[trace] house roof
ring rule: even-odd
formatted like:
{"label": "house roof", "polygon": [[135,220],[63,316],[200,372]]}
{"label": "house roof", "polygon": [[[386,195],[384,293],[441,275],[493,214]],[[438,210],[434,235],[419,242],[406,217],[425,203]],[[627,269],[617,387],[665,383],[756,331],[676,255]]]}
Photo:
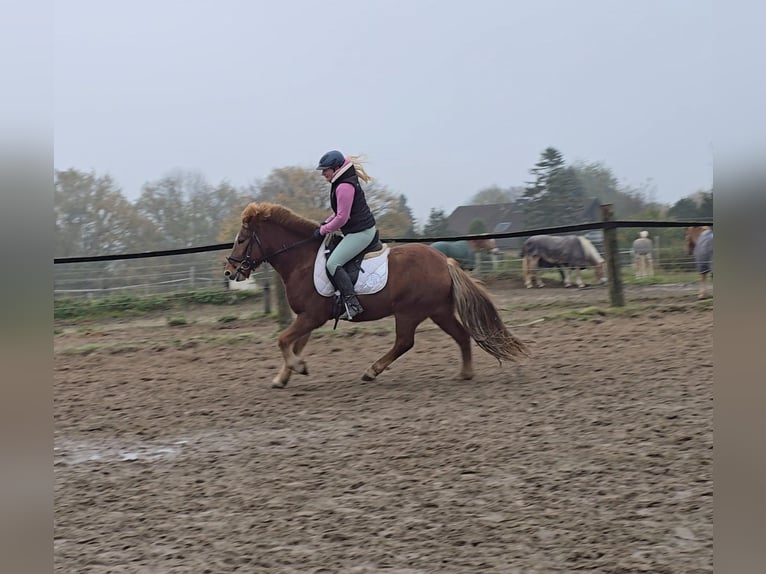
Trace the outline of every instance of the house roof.
{"label": "house roof", "polygon": [[447,223],[450,230],[455,233],[463,234],[467,234],[472,223],[477,220],[481,220],[484,224],[486,228],[486,232],[492,232],[497,225],[501,223],[510,223],[510,226],[503,231],[517,230],[523,228],[519,225],[523,220],[523,216],[520,212],[514,211],[514,207],[512,203],[506,203],[502,204],[470,205],[457,207],[447,218]]}
{"label": "house roof", "polygon": [[[514,204],[510,203],[500,204],[470,205],[457,207],[447,218],[447,224],[450,231],[456,234],[468,234],[472,223],[477,220],[483,221],[486,229],[486,233],[515,231],[523,229],[523,215],[520,210],[514,209]],[[521,241],[517,238],[498,239],[498,247],[516,247]]]}
{"label": "house roof", "polygon": [[[500,203],[502,204],[466,205],[457,207],[447,218],[447,224],[450,232],[459,235],[468,234],[472,223],[477,220],[481,220],[485,225],[486,233],[520,231],[525,229],[523,212],[512,203]],[[581,222],[599,221],[601,217],[600,210],[600,199],[592,197],[586,199],[583,204],[583,209],[581,217]],[[498,240],[498,248],[514,248],[521,245],[523,238],[506,238]]]}

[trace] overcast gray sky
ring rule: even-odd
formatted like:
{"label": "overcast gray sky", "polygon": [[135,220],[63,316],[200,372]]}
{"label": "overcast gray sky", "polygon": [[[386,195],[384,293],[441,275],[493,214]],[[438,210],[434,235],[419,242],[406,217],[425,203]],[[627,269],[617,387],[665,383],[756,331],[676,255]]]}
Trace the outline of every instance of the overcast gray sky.
{"label": "overcast gray sky", "polygon": [[59,0],[55,9],[55,165],[112,174],[130,200],[137,198],[142,184],[179,168],[199,171],[213,184],[225,178],[239,186],[267,176],[272,169],[290,165],[312,166],[328,148],[369,156],[368,171],[394,192],[404,193],[421,223],[433,206],[450,212],[482,187],[522,185],[545,146],[557,147],[568,161],[601,161],[623,182],[637,186],[652,178],[657,200],[669,203],[713,184],[712,0],[477,0],[469,3],[446,0]]}

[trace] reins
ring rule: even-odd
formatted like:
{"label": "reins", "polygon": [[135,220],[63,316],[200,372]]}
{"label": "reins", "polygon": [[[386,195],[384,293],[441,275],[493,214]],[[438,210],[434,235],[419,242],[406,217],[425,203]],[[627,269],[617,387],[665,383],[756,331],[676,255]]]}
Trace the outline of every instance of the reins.
{"label": "reins", "polygon": [[[275,256],[295,248],[299,246],[314,240],[312,236],[279,249],[269,254],[264,254],[264,250],[260,239],[255,231],[253,230],[249,239],[244,258],[237,258],[230,256],[226,259],[233,265],[237,265],[236,273],[239,274],[241,270],[248,271],[252,271],[263,263],[268,261]],[[254,241],[257,244],[262,256],[254,261],[251,257],[251,253]]]}

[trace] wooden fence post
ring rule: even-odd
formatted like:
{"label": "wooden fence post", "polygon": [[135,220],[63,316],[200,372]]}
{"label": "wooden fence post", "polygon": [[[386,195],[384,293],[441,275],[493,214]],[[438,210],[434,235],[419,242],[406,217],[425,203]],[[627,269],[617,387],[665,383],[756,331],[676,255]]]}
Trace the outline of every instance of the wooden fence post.
{"label": "wooden fence post", "polygon": [[[617,228],[608,228],[603,230],[605,255],[607,270],[606,269],[609,289],[610,306],[615,307],[621,307],[625,306],[617,237]],[[602,204],[601,208],[602,222],[612,221],[614,217],[612,204]]]}

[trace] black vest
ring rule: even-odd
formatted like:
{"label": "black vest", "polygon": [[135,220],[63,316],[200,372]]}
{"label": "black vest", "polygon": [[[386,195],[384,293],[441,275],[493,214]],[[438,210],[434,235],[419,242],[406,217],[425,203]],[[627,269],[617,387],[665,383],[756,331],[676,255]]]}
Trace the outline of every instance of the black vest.
{"label": "black vest", "polygon": [[375,219],[367,204],[365,195],[360,183],[354,167],[352,166],[344,172],[339,179],[331,184],[330,201],[333,212],[337,214],[337,202],[336,191],[338,186],[342,183],[348,183],[354,186],[355,192],[350,215],[348,221],[341,229],[344,235],[363,231],[375,226]]}

